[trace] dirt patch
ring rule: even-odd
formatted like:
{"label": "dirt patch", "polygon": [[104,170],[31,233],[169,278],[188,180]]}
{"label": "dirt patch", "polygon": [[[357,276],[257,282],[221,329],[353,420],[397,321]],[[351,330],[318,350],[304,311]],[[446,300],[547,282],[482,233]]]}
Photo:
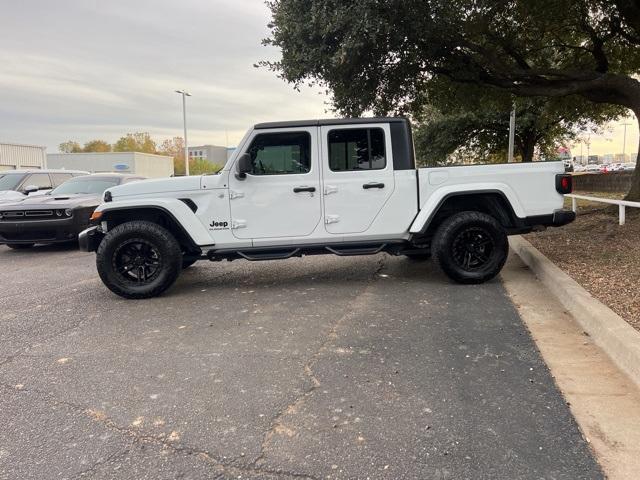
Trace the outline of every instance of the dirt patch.
{"label": "dirt patch", "polygon": [[524,237],[557,265],[564,270],[595,297],[604,303],[617,313],[636,329],[640,330],[640,209],[626,208],[626,225],[618,226],[618,207],[586,202],[578,202],[578,216],[575,222],[560,228],[550,228],[543,232],[529,234]]}

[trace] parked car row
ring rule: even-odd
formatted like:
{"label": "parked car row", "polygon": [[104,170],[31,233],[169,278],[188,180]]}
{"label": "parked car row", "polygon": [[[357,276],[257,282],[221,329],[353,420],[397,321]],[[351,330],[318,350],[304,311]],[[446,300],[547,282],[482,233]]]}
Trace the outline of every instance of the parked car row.
{"label": "parked car row", "polygon": [[[111,173],[91,174],[85,172],[37,171],[12,172],[0,175],[0,188],[8,188],[0,192],[5,200],[0,203],[0,244],[4,244],[14,249],[30,248],[37,243],[56,243],[76,241],[79,233],[88,226],[91,214],[101,202],[105,190],[111,187],[145,179],[140,176]],[[35,190],[36,182],[43,188]],[[49,177],[48,184],[45,176]]]}
{"label": "parked car row", "polygon": [[636,167],[636,163],[615,163],[613,164],[592,164],[584,166],[580,165],[576,165],[573,170],[574,172],[597,173],[623,172],[626,171],[634,171]]}
{"label": "parked car row", "polygon": [[26,198],[28,196],[44,194],[49,191],[74,177],[82,175],[86,175],[90,172],[73,170],[11,170],[9,171],[0,172],[0,203],[12,202]]}

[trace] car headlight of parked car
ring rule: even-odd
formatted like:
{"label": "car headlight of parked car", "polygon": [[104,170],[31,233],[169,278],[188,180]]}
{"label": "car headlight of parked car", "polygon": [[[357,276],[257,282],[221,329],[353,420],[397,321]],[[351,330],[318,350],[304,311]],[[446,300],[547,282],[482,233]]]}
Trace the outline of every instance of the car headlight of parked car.
{"label": "car headlight of parked car", "polygon": [[68,217],[72,217],[73,213],[73,210],[71,209],[66,209],[64,212],[65,216]]}

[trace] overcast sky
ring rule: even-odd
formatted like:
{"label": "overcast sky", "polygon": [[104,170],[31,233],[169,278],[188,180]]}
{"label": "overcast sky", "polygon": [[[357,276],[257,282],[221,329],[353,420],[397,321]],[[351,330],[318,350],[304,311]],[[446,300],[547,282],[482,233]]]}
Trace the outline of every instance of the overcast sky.
{"label": "overcast sky", "polygon": [[99,137],[111,142],[127,132],[148,131],[158,140],[182,134],[182,97],[173,91],[184,87],[194,95],[187,99],[189,144],[213,143],[234,145],[251,124],[261,121],[323,117],[330,116],[325,97],[308,88],[300,93],[265,69],[252,66],[259,60],[277,58],[278,50],[261,46],[260,42],[268,33],[269,12],[262,0],[107,0],[0,0],[0,141],[44,145],[52,152],[65,140],[74,139],[82,142]]}
{"label": "overcast sky", "polygon": [[[253,64],[260,60],[278,58],[278,50],[262,47],[259,41],[268,35],[269,11],[261,0],[0,0],[0,142],[46,145],[50,152],[56,151],[61,142],[72,139],[82,143],[97,137],[112,142],[127,132],[149,131],[156,140],[182,135],[181,97],[173,91],[184,87],[194,95],[188,99],[189,144],[235,145],[249,126],[260,121],[325,117],[332,116],[326,104],[327,98],[308,88],[298,93],[268,70],[254,68]],[[591,153],[622,152],[622,127],[617,123],[606,136],[592,139]],[[637,151],[638,131],[635,123],[628,129],[627,152]],[[580,154],[577,145],[572,153]]]}

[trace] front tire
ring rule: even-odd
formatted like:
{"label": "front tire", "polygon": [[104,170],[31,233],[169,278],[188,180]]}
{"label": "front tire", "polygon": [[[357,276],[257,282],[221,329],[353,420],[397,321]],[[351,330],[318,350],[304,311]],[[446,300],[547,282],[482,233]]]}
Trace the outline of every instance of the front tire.
{"label": "front tire", "polygon": [[434,260],[449,278],[459,283],[466,284],[477,284],[485,282],[493,278],[500,272],[506,261],[508,254],[508,243],[506,231],[495,218],[484,213],[472,211],[468,211],[455,214],[445,220],[438,228],[432,242],[432,252]]}
{"label": "front tire", "polygon": [[166,291],[177,279],[182,268],[182,253],[181,248],[174,236],[167,230],[156,223],[145,221],[131,221],[116,226],[106,234],[97,251],[96,262],[98,273],[104,284],[115,294],[128,299],[140,299],[154,297]]}

